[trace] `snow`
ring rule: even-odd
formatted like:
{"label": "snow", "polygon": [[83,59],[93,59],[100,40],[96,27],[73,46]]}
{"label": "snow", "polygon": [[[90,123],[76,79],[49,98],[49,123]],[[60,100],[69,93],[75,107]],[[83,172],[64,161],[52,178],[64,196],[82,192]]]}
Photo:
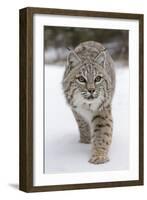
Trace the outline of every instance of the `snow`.
{"label": "snow", "polygon": [[79,133],[76,122],[70,109],[66,103],[63,93],[61,84],[64,68],[60,66],[46,65],[45,68],[45,125],[44,162],[45,173],[64,173],[81,172],[104,171],[121,170],[125,170],[129,169],[129,71],[128,67],[120,67],[116,68],[116,89],[115,94],[113,100],[113,105],[112,109],[114,122],[113,140],[111,147],[109,155],[110,161],[104,164],[98,165],[93,165],[88,162],[90,155],[90,144],[83,144],[79,143]]}

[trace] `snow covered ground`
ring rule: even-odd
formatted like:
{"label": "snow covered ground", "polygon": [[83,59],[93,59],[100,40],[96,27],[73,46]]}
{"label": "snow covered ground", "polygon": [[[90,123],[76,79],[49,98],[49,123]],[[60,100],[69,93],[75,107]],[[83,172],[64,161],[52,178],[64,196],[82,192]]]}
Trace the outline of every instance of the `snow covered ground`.
{"label": "snow covered ground", "polygon": [[114,125],[113,140],[110,152],[110,162],[100,165],[93,165],[88,162],[90,155],[90,144],[83,144],[79,143],[79,134],[76,122],[70,109],[66,104],[61,85],[61,82],[64,70],[64,67],[47,65],[49,66],[45,66],[45,132],[44,157],[45,173],[61,173],[102,171],[123,170],[127,170],[129,167],[129,71],[128,67],[118,67],[116,70],[116,89],[113,101],[113,111]]}

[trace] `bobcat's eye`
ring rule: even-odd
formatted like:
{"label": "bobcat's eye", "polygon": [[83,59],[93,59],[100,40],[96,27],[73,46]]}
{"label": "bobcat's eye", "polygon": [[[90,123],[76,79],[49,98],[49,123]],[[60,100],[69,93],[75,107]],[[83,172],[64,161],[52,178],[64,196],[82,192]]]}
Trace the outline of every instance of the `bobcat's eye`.
{"label": "bobcat's eye", "polygon": [[97,76],[95,79],[95,82],[100,82],[102,77],[101,76]]}
{"label": "bobcat's eye", "polygon": [[82,76],[80,76],[76,79],[78,79],[78,81],[85,83],[86,81],[84,77]]}

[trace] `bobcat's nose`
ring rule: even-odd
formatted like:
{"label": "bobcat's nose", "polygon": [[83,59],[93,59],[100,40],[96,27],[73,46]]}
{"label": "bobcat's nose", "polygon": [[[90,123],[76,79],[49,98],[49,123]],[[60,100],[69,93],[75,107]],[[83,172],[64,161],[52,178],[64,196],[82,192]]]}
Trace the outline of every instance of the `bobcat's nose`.
{"label": "bobcat's nose", "polygon": [[95,89],[93,88],[89,88],[88,91],[89,93],[93,94],[95,91]]}

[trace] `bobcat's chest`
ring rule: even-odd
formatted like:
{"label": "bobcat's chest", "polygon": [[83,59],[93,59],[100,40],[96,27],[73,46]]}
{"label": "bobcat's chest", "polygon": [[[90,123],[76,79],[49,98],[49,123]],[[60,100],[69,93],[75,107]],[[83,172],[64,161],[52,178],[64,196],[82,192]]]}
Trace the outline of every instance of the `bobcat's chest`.
{"label": "bobcat's chest", "polygon": [[84,100],[81,96],[82,95],[76,94],[74,97],[74,110],[78,113],[90,124],[93,117],[93,116],[97,110],[97,100],[87,101]]}
{"label": "bobcat's chest", "polygon": [[76,110],[76,112],[80,114],[87,122],[88,123],[90,124],[91,120],[92,120],[93,112],[89,110],[84,108],[84,106],[78,106],[80,107],[77,106],[75,110]]}

